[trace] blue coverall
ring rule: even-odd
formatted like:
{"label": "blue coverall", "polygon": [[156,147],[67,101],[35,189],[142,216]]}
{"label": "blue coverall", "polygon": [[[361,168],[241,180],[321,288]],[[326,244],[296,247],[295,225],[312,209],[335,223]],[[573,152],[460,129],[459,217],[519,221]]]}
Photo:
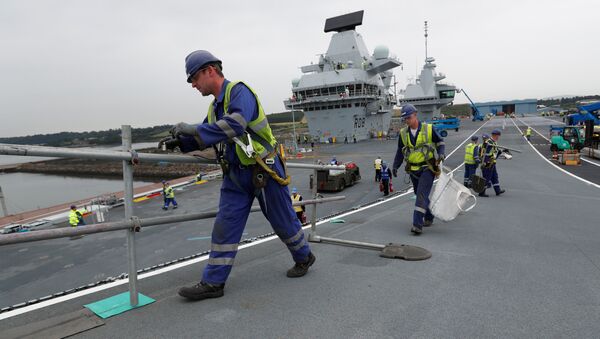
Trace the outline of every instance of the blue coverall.
{"label": "blue coverall", "polygon": [[[485,151],[483,161],[481,166],[482,170],[482,174],[486,182],[486,188],[493,187],[496,194],[497,194],[501,191],[498,174],[496,168],[496,163],[495,159],[500,152],[496,154],[488,155],[491,151],[493,147],[492,143],[486,141],[485,146]],[[487,166],[485,165],[491,163],[491,165]]]}
{"label": "blue coverall", "polygon": [[464,181],[465,185],[470,185],[471,181],[470,177],[475,174],[480,160],[479,159],[480,146],[476,145],[473,150],[473,159],[474,159],[476,163],[474,164],[466,164],[465,162],[465,166]]}
{"label": "blue coverall", "polygon": [[[256,192],[252,180],[253,166],[242,166],[235,152],[235,144],[228,142],[224,155],[229,165],[229,174],[224,175],[219,205],[219,210],[214,223],[211,248],[208,263],[204,270],[202,281],[211,284],[224,284],[230,273]],[[295,262],[302,263],[308,260],[310,249],[304,232],[293,208],[288,187],[281,185],[269,177],[258,199],[263,213],[280,239],[286,244]],[[248,123],[258,117],[257,101],[254,95],[242,82],[232,88],[228,110],[228,114],[239,113]],[[196,127],[203,145],[199,146],[194,137],[186,136],[180,138],[182,151],[187,152],[228,141],[229,137],[216,123],[209,125],[207,117],[203,123]],[[213,107],[217,120],[223,120],[239,137],[245,133],[244,127],[235,120],[225,115],[223,104],[225,89],[229,81],[225,80],[218,97],[215,101]],[[281,177],[285,178],[282,162],[277,156],[271,168]]]}
{"label": "blue coverall", "polygon": [[[429,197],[432,187],[435,175],[428,167],[425,166],[417,171],[410,171],[410,178],[412,182],[414,192],[416,196],[415,208],[413,214],[413,225],[419,228],[423,227],[424,220],[433,221],[434,217],[429,208]],[[399,137],[398,146],[393,166],[393,169],[398,170],[404,160],[404,155],[402,151],[404,144],[401,136]],[[433,127],[432,142],[437,144],[437,151],[438,155],[445,155],[445,146],[442,138],[437,131]],[[413,137],[409,127],[407,131],[411,142],[414,146],[417,137],[421,131],[422,122],[419,122],[416,135]]]}

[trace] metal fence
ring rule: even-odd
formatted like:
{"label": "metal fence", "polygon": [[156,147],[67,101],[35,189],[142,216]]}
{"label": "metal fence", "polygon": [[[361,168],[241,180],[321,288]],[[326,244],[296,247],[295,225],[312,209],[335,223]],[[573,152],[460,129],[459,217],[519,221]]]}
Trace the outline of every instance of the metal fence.
{"label": "metal fence", "polygon": [[[131,126],[122,124],[122,151],[101,150],[93,149],[74,149],[53,147],[0,144],[0,154],[9,155],[32,156],[44,156],[66,158],[113,160],[123,162],[124,199],[124,209],[125,219],[121,221],[86,225],[85,227],[67,228],[62,228],[4,235],[0,236],[0,246],[35,241],[122,230],[127,230],[128,270],[130,302],[131,306],[138,306],[136,254],[136,233],[143,227],[163,225],[171,223],[212,218],[216,216],[217,211],[141,219],[133,215],[133,165],[142,162],[215,163],[213,160],[187,155],[158,154],[138,153],[132,149]],[[345,199],[344,195],[317,199],[317,185],[313,185],[313,199],[293,203],[293,205],[312,205],[312,229],[315,230],[316,224],[317,204]],[[323,165],[287,162],[285,166],[289,168],[312,169],[316,172],[319,169],[345,169],[344,166]],[[259,211],[260,207],[256,206],[251,208],[251,212]]]}

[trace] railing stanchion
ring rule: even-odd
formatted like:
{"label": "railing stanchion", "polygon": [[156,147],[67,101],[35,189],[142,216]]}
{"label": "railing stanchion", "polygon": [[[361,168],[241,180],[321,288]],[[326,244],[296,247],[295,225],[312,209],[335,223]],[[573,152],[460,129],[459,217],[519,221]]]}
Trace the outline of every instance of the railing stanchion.
{"label": "railing stanchion", "polygon": [[[130,299],[130,304],[133,308],[138,305],[137,278],[135,239],[135,233],[134,226],[127,231],[128,268],[129,287]],[[132,161],[123,160],[124,197],[125,220],[129,221],[132,220],[133,214],[133,166]],[[132,147],[132,142],[131,125],[122,125],[122,139],[123,151],[131,153]]]}
{"label": "railing stanchion", "polygon": [[[309,235],[309,241],[317,241],[318,238],[316,229],[317,207],[318,204],[313,204],[312,206],[311,227],[311,231]],[[312,199],[317,199],[318,192],[317,188],[318,184],[318,172],[315,168],[313,172],[312,189]],[[313,147],[313,151],[312,149],[314,159],[312,163],[317,164],[318,156],[317,147]]]}

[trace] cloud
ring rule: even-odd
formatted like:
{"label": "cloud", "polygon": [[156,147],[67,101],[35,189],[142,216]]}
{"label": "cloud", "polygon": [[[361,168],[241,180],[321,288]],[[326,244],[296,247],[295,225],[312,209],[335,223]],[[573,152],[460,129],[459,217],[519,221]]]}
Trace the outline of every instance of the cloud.
{"label": "cloud", "polygon": [[600,4],[581,0],[536,2],[528,0],[495,2],[469,1],[452,2],[446,1],[354,1],[336,2],[308,1],[292,3],[271,1],[257,3],[240,1],[212,3],[192,1],[153,2],[147,1],[9,1],[0,2],[0,39],[3,51],[0,55],[0,136],[116,128],[125,123],[138,127],[182,121],[197,122],[203,118],[210,100],[201,96],[186,83],[183,62],[185,55],[196,49],[209,49],[223,60],[225,74],[230,80],[245,80],[257,91],[267,112],[284,111],[283,100],[290,95],[291,79],[301,75],[299,67],[317,61],[317,55],[326,51],[331,34],[323,32],[325,18],[365,9],[364,24],[358,28],[371,52],[376,45],[383,44],[404,63],[404,71],[395,71],[401,86],[421,68],[424,57],[423,20],[430,23],[429,54],[436,58],[439,71],[446,73],[448,81],[466,89],[475,101],[552,96],[559,93],[598,94],[600,47],[595,42],[599,29],[594,16]]}

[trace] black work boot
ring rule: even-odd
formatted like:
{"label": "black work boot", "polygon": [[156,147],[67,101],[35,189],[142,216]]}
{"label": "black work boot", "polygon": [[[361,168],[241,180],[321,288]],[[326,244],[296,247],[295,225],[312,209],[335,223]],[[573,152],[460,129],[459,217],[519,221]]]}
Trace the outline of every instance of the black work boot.
{"label": "black work boot", "polygon": [[304,276],[308,271],[309,267],[313,265],[316,259],[316,257],[310,252],[307,261],[304,263],[296,263],[292,268],[287,271],[286,275],[291,278],[300,277]]}
{"label": "black work boot", "polygon": [[489,197],[489,195],[485,193],[485,190],[478,194],[480,197]]}
{"label": "black work boot", "polygon": [[224,295],[224,284],[216,285],[206,283],[201,281],[201,282],[193,286],[189,287],[183,287],[179,289],[178,294],[181,296],[191,300],[201,300],[209,298],[216,298],[220,297]]}
{"label": "black work boot", "polygon": [[498,196],[506,192],[506,191],[502,189],[496,192],[496,196]]}
{"label": "black work boot", "polygon": [[427,220],[425,219],[423,223],[423,227],[428,227],[432,226],[433,222],[433,220]]}
{"label": "black work boot", "polygon": [[422,227],[420,226],[413,226],[411,229],[411,231],[413,234],[418,236],[419,235],[422,233]]}

